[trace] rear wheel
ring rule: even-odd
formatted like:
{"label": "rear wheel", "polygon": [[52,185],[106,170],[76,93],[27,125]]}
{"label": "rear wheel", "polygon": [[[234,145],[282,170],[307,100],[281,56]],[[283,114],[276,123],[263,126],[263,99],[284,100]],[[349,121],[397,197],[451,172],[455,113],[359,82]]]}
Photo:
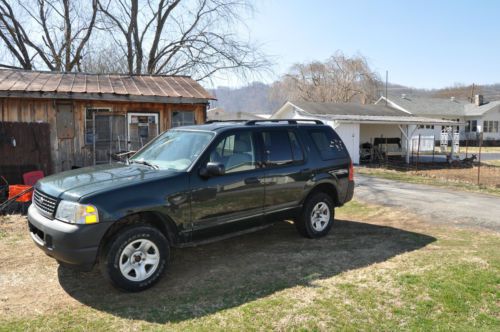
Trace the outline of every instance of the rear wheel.
{"label": "rear wheel", "polygon": [[296,227],[300,234],[309,238],[318,238],[327,235],[333,225],[334,217],[334,207],[332,198],[328,195],[320,192],[313,195],[307,199],[299,216],[295,222]]}
{"label": "rear wheel", "polygon": [[152,286],[158,281],[168,265],[169,251],[168,241],[162,233],[157,229],[148,225],[134,225],[128,227],[121,231],[111,239],[101,256],[100,262],[101,270],[105,276],[115,287],[129,291],[142,291]]}

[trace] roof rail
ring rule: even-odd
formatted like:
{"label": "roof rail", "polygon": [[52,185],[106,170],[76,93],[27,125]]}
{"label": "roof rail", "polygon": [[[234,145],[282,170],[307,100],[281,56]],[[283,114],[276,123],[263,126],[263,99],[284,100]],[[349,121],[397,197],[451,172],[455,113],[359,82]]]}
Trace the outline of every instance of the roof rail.
{"label": "roof rail", "polygon": [[310,119],[264,119],[258,120],[252,120],[246,121],[245,125],[253,125],[257,123],[264,122],[274,122],[272,123],[281,122],[286,122],[289,124],[298,124],[298,122],[312,122],[319,125],[325,124],[320,120]]}
{"label": "roof rail", "polygon": [[246,122],[250,120],[239,119],[235,119],[233,120],[208,120],[203,123],[206,124],[219,123],[232,122]]}

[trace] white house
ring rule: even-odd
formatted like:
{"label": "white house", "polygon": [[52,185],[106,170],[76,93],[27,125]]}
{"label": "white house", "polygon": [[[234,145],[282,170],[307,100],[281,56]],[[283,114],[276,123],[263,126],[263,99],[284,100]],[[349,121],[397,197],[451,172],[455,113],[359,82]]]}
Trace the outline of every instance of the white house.
{"label": "white house", "polygon": [[[439,119],[444,119],[464,123],[459,127],[460,137],[462,140],[469,139],[477,139],[478,126],[481,126],[484,140],[500,140],[500,130],[499,126],[500,118],[500,101],[495,101],[485,102],[482,95],[476,95],[473,103],[466,102],[457,100],[453,97],[449,99],[440,98],[418,97],[403,94],[398,96],[389,94],[388,98],[382,97],[374,104],[381,105],[386,105],[394,109],[399,110],[417,116]],[[434,135],[438,141],[443,128],[440,126],[426,125],[418,128],[416,134],[429,135]]]}
{"label": "white house", "polygon": [[349,103],[293,102],[289,101],[272,114],[271,119],[318,119],[333,127],[345,143],[347,148],[354,163],[358,164],[360,160],[360,146],[365,143],[373,143],[377,140],[384,139],[399,138],[402,146],[399,151],[391,151],[406,157],[406,161],[409,162],[411,140],[418,126],[457,126],[457,122],[435,118],[412,115],[407,111],[388,107],[382,104],[376,105],[362,105]]}

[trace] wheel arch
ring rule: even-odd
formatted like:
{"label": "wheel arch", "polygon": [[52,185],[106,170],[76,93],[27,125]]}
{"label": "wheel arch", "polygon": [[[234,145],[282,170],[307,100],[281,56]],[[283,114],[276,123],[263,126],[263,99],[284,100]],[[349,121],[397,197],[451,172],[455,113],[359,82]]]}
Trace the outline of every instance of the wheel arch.
{"label": "wheel arch", "polygon": [[318,184],[317,184],[313,187],[310,190],[303,200],[302,203],[306,202],[307,200],[315,194],[321,192],[328,194],[332,199],[336,207],[340,205],[340,203],[338,191],[336,187],[333,183],[329,182],[323,182]]}
{"label": "wheel arch", "polygon": [[119,231],[128,226],[136,224],[143,224],[150,225],[160,230],[161,232],[167,239],[172,246],[179,242],[179,237],[178,230],[174,222],[168,217],[154,211],[142,211],[128,215],[114,222],[112,226],[107,230],[100,242],[99,249],[99,253],[102,253],[111,238],[116,235]]}

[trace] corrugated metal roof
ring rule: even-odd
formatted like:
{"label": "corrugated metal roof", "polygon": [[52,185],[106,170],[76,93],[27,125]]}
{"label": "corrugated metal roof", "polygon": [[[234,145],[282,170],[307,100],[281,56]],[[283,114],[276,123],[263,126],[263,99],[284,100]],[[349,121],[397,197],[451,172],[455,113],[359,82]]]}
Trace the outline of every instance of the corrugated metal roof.
{"label": "corrugated metal roof", "polygon": [[174,99],[177,101],[185,99],[190,102],[216,99],[197,82],[191,78],[186,76],[135,75],[106,74],[70,73],[12,70],[0,70],[0,96],[16,96],[95,99],[111,99],[116,100],[169,102]]}

